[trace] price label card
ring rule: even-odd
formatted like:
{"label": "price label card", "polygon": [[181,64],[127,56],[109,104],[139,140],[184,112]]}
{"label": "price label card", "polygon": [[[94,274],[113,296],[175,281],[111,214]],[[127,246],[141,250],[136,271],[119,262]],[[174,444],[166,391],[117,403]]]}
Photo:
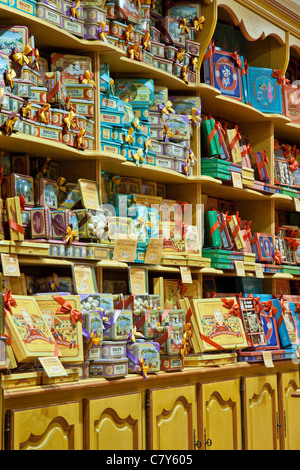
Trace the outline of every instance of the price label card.
{"label": "price label card", "polygon": [[149,242],[145,256],[145,260],[144,263],[147,264],[160,264],[161,260],[163,245],[163,239],[161,238],[150,238]]}
{"label": "price label card", "polygon": [[255,263],[255,273],[257,278],[264,278],[264,275],[262,265],[258,263]]}
{"label": "price label card", "polygon": [[127,263],[129,262],[134,263],[136,259],[137,253],[136,255],[137,247],[137,238],[131,237],[125,235],[124,238],[120,235],[115,241],[115,245],[114,249],[113,260],[116,261]]}
{"label": "price label card", "polygon": [[271,351],[263,351],[263,357],[264,363],[266,367],[270,368],[274,367],[273,361],[272,359],[272,355]]}
{"label": "price label card", "polygon": [[53,357],[49,357],[39,358],[39,360],[48,377],[54,377],[67,376],[68,374],[61,362],[59,358],[57,356]]}
{"label": "price label card", "polygon": [[19,267],[18,256],[13,254],[11,254],[1,253],[1,259],[3,274],[5,276],[16,277],[20,277],[20,271]]}
{"label": "price label card", "polygon": [[300,199],[296,198],[292,198],[294,199],[295,209],[296,212],[300,212]]}
{"label": "price label card", "polygon": [[240,173],[234,172],[232,172],[232,177],[233,187],[243,189],[242,177]]}
{"label": "price label card", "polygon": [[148,281],[147,276],[148,274],[146,269],[142,267],[131,266],[129,269],[129,274],[130,286],[131,294],[139,295],[143,295],[148,293]]}
{"label": "price label card", "polygon": [[181,277],[182,282],[185,284],[192,284],[192,277],[191,272],[189,267],[180,267]]}
{"label": "price label card", "polygon": [[235,266],[236,272],[239,277],[245,277],[245,271],[244,262],[242,261],[235,260]]}

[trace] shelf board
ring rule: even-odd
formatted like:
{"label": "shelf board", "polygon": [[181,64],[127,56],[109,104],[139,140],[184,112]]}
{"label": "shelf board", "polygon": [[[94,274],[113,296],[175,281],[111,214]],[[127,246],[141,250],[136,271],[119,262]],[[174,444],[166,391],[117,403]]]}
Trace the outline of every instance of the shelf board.
{"label": "shelf board", "polygon": [[199,176],[201,177],[197,177],[197,181],[201,183],[201,193],[214,198],[230,200],[237,201],[248,201],[258,200],[265,201],[269,200],[269,196],[261,193],[255,190],[246,188],[243,189],[235,188],[231,185],[224,183],[220,184],[220,180],[212,178],[208,180],[206,178]]}
{"label": "shelf board", "polygon": [[295,204],[293,198],[287,195],[279,194],[280,193],[276,193],[270,196],[270,197],[275,203],[275,210],[286,211],[291,212],[295,211]]}

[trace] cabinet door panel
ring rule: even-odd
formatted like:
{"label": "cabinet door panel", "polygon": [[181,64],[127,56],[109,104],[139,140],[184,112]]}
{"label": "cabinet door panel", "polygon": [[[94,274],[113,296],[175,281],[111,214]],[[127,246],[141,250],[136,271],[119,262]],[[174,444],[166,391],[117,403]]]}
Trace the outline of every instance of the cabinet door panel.
{"label": "cabinet door panel", "polygon": [[242,445],[241,432],[241,414],[240,391],[240,385],[239,380],[228,381],[205,384],[200,386],[202,421],[201,427],[202,433],[201,439],[203,443],[202,449],[223,450],[240,450]]}
{"label": "cabinet door panel", "polygon": [[281,374],[281,389],[283,410],[281,410],[282,430],[283,439],[281,448],[288,450],[300,450],[300,442],[299,438],[300,430],[300,399],[290,395],[295,392],[295,390],[299,388],[299,373],[298,372],[293,372]]}
{"label": "cabinet door panel", "polygon": [[197,407],[196,386],[184,386],[182,387],[167,388],[162,390],[150,390],[150,448],[154,450],[193,450],[193,438],[194,432],[197,428],[197,420],[196,411]]}
{"label": "cabinet door panel", "polygon": [[79,403],[74,402],[51,406],[47,406],[22,410],[11,410],[10,414],[12,434],[11,435],[11,450],[82,450],[82,437],[81,416]]}
{"label": "cabinet door panel", "polygon": [[142,441],[143,435],[142,400],[141,393],[134,393],[120,396],[108,397],[97,399],[89,399],[85,401],[86,408],[85,419],[85,448],[91,450],[141,450],[143,445]]}
{"label": "cabinet door panel", "polygon": [[275,375],[259,376],[244,379],[244,412],[245,448],[248,450],[275,450],[279,448],[279,421],[278,404],[277,381],[277,376]]}

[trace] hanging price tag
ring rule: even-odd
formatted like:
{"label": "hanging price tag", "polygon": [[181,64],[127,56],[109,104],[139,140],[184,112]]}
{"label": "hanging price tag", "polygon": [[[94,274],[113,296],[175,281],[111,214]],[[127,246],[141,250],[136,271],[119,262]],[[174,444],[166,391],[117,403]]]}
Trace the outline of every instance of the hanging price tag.
{"label": "hanging price tag", "polygon": [[67,376],[68,374],[66,370],[58,357],[45,357],[43,358],[39,358],[39,360],[48,377],[54,377]]}
{"label": "hanging price tag", "polygon": [[181,277],[182,282],[185,284],[192,284],[192,277],[191,272],[189,267],[180,267]]}
{"label": "hanging price tag", "polygon": [[127,263],[129,262],[134,263],[136,259],[137,242],[137,238],[130,237],[125,236],[124,238],[120,236],[115,240],[115,245],[114,249],[113,260],[116,261]]}
{"label": "hanging price tag", "polygon": [[160,264],[161,260],[163,245],[163,239],[161,238],[150,238],[145,257],[145,264]]}
{"label": "hanging price tag", "polygon": [[16,277],[20,277],[20,271],[19,267],[18,256],[13,254],[11,254],[1,253],[1,259],[3,275],[5,276]]}
{"label": "hanging price tag", "polygon": [[272,358],[272,352],[270,351],[263,351],[263,357],[264,363],[266,367],[270,368],[274,367],[273,361]]}
{"label": "hanging price tag", "polygon": [[237,276],[241,277],[245,277],[246,276],[245,271],[244,262],[242,261],[235,260],[235,267],[237,275]]}
{"label": "hanging price tag", "polygon": [[241,174],[236,172],[232,172],[232,179],[233,187],[241,189],[243,189],[243,186]]}

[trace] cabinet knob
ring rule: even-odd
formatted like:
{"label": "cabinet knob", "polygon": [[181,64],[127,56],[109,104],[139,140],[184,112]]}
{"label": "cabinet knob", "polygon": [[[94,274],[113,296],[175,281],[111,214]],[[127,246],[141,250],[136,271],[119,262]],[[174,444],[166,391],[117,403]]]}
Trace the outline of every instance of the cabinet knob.
{"label": "cabinet knob", "polygon": [[212,445],[212,440],[208,438],[207,440],[206,436],[206,427],[204,430],[204,441],[205,451],[207,447],[211,447]]}
{"label": "cabinet knob", "polygon": [[196,432],[194,428],[194,434],[193,432],[194,438],[194,450],[200,449],[202,444],[200,440],[198,440],[200,439],[196,440]]}

